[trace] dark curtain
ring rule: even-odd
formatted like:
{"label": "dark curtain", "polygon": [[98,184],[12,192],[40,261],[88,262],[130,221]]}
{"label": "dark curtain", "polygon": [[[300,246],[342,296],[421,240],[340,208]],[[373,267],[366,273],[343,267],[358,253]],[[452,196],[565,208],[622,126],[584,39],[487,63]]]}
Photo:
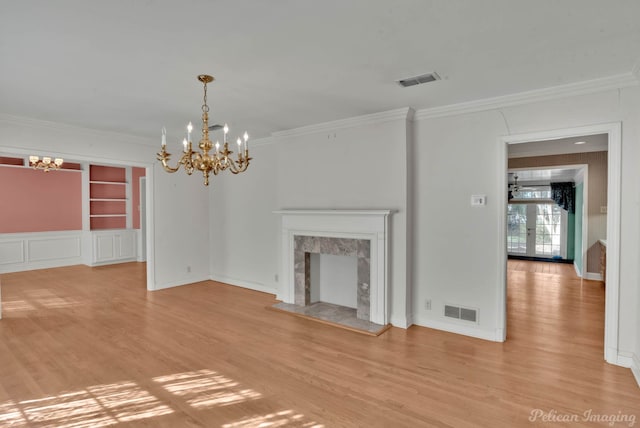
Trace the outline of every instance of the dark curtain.
{"label": "dark curtain", "polygon": [[566,210],[570,213],[575,213],[575,192],[574,183],[568,182],[562,183],[550,183],[551,191],[551,197],[557,205]]}

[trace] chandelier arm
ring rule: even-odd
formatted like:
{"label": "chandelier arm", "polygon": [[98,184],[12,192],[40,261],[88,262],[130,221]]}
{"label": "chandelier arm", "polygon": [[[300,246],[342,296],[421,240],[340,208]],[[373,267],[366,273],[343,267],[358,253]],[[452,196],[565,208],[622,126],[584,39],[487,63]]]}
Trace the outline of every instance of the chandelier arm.
{"label": "chandelier arm", "polygon": [[234,174],[237,174],[246,171],[247,167],[248,167],[250,158],[243,158],[245,157],[235,160],[231,158],[228,158],[228,162],[230,171]]}
{"label": "chandelier arm", "polygon": [[157,160],[161,161],[164,170],[170,173],[174,173],[179,170],[180,165],[180,161],[176,166],[177,167],[170,167],[168,163],[168,161],[171,155],[168,153],[163,149],[161,152],[157,153]]}

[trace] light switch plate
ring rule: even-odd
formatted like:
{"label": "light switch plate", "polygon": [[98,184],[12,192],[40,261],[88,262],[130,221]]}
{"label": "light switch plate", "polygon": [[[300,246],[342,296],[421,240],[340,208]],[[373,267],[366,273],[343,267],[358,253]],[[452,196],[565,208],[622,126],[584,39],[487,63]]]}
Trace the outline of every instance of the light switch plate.
{"label": "light switch plate", "polygon": [[472,195],[471,198],[471,206],[485,206],[486,204],[486,195]]}

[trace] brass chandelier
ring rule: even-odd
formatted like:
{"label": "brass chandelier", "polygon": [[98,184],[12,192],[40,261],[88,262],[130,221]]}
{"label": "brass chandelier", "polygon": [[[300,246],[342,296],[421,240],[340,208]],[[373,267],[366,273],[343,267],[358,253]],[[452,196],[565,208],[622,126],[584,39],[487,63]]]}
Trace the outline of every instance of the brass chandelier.
{"label": "brass chandelier", "polygon": [[29,165],[35,169],[41,169],[45,172],[49,172],[51,170],[58,170],[64,162],[62,158],[57,158],[53,159],[50,157],[43,157],[40,161],[39,156],[33,155],[29,156]]}
{"label": "brass chandelier", "polygon": [[[204,178],[204,184],[208,187],[210,173],[216,174],[227,169],[234,174],[245,172],[250,162],[248,143],[249,135],[245,132],[242,139],[237,138],[237,155],[234,160],[231,156],[234,152],[229,149],[228,139],[229,127],[225,124],[223,129],[224,137],[222,147],[218,141],[214,145],[209,138],[208,114],[209,110],[207,103],[207,84],[215,79],[209,75],[200,75],[196,78],[203,83],[204,91],[202,110],[202,137],[198,145],[201,151],[196,153],[192,149],[191,134],[193,127],[190,121],[187,127],[187,137],[183,141],[183,154],[175,168],[168,165],[171,154],[166,151],[166,128],[162,128],[161,150],[157,155],[157,159],[162,162],[163,168],[170,173],[174,173],[182,166],[187,174],[191,175],[195,170],[202,171]],[[215,153],[211,152],[215,147]]]}

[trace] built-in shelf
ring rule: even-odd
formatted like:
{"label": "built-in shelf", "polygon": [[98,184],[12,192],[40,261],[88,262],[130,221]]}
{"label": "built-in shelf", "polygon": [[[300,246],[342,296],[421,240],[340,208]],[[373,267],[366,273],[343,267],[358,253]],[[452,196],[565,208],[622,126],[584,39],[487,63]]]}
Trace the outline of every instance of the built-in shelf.
{"label": "built-in shelf", "polygon": [[90,206],[89,213],[91,230],[118,229],[125,228],[127,223],[127,180],[126,169],[122,167],[116,167],[97,165],[91,165],[89,176],[89,198]]}
{"label": "built-in shelf", "polygon": [[92,184],[106,184],[111,185],[109,184],[118,185],[124,185],[129,184],[125,181],[121,181],[123,182],[117,181],[104,181],[94,180],[90,180],[89,183]]}

